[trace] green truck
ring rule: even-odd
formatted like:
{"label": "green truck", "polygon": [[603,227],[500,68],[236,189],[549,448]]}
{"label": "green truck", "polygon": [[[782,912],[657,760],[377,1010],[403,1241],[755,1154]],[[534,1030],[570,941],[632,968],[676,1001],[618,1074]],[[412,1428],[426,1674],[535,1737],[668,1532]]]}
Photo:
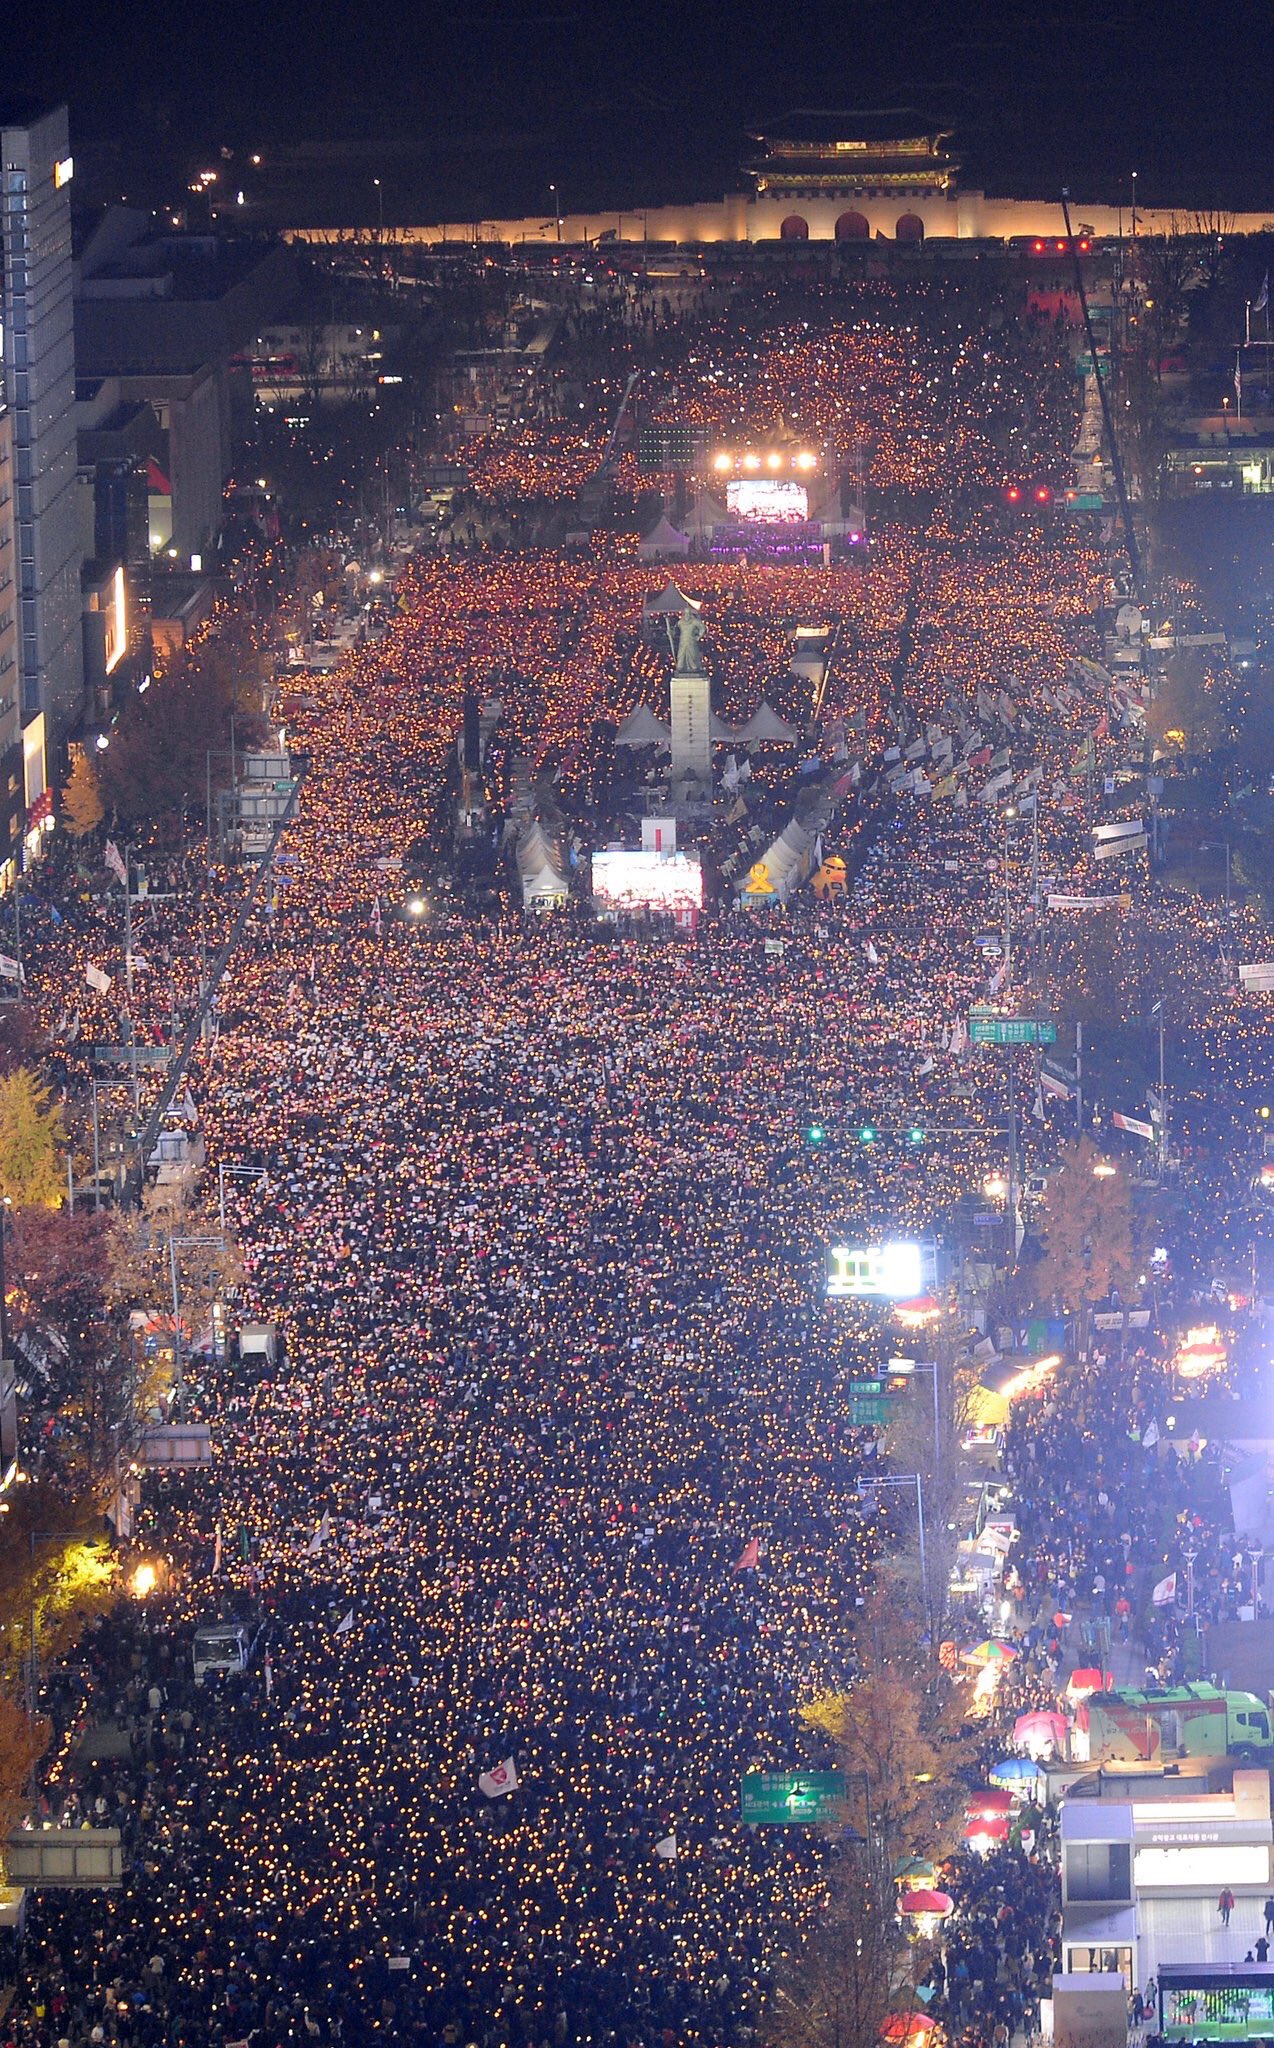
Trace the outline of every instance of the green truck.
{"label": "green truck", "polygon": [[1250,1757],[1270,1753],[1270,1708],[1254,1694],[1198,1682],[1161,1690],[1096,1692],[1078,1707],[1070,1734],[1071,1761],[1099,1764],[1111,1761],[1167,1762],[1180,1757]]}

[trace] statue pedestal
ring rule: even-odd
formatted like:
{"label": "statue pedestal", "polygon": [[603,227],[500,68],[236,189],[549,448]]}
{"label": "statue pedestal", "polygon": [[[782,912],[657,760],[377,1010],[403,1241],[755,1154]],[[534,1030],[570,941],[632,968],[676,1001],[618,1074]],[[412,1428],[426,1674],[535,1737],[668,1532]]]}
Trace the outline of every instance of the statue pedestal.
{"label": "statue pedestal", "polygon": [[711,793],[711,714],[709,677],[701,672],[687,673],[676,670],[671,679],[671,756],[670,779],[674,789],[693,776]]}

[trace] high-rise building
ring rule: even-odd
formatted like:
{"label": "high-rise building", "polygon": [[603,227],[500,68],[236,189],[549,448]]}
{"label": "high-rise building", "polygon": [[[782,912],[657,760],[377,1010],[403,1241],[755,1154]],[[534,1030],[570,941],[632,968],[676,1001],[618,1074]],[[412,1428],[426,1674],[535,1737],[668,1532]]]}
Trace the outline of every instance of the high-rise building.
{"label": "high-rise building", "polygon": [[[14,530],[14,485],[10,416],[0,374],[0,888],[10,886],[21,864],[20,850],[25,807],[24,765],[19,705],[16,544]],[[0,332],[0,358],[3,354],[4,338]]]}
{"label": "high-rise building", "polygon": [[77,476],[74,334],[70,185],[73,173],[66,107],[37,112],[0,106],[0,234],[5,392],[10,412],[17,563],[20,697],[28,811],[38,804],[45,786],[47,756],[81,715],[84,687],[81,612],[82,543]]}

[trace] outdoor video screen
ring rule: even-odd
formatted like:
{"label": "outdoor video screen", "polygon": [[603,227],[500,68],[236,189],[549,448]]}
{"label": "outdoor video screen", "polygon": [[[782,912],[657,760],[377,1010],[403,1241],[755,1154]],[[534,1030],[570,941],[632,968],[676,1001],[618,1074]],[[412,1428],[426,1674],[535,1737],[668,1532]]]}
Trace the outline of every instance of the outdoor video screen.
{"label": "outdoor video screen", "polygon": [[703,907],[702,874],[698,858],[679,852],[664,855],[653,851],[609,849],[596,852],[593,857],[593,891],[598,908],[613,911],[651,908],[676,912]]}
{"label": "outdoor video screen", "polygon": [[1274,2032],[1274,1987],[1236,1984],[1200,1987],[1179,1987],[1163,1992],[1164,2033],[1167,2038],[1215,2041],[1243,2041]]}
{"label": "outdoor video screen", "polygon": [[773,523],[798,523],[808,518],[808,494],[804,486],[792,481],[777,479],[733,480],[726,485],[727,510],[738,518]]}
{"label": "outdoor video screen", "polygon": [[917,1243],[892,1242],[874,1247],[833,1246],[829,1248],[827,1258],[827,1296],[832,1299],[866,1296],[879,1296],[900,1300],[919,1296],[924,1284],[924,1265],[922,1247]]}

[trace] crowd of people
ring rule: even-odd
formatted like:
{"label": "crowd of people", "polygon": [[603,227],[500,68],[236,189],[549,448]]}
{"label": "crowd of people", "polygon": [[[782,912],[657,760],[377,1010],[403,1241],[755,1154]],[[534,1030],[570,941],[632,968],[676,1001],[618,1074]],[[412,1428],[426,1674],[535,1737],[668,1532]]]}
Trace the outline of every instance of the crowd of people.
{"label": "crowd of people", "polygon": [[[931,1235],[1007,1166],[1011,1099],[1024,1174],[1057,1143],[1031,1057],[969,1046],[969,1006],[1050,973],[1038,883],[1080,895],[1105,887],[1087,830],[1136,731],[1130,701],[1096,663],[1103,563],[1090,539],[954,516],[950,508],[884,527],[865,568],[696,567],[718,712],[734,722],[770,693],[791,707],[790,625],[814,616],[839,630],[815,745],[861,772],[840,823],[862,826],[861,861],[845,901],[798,903],[778,924],[727,910],[688,934],[606,939],[584,916],[412,925],[383,914],[396,856],[424,829],[467,688],[499,695],[512,739],[581,789],[596,727],[666,690],[667,655],[641,635],[641,602],[661,581],[619,540],[576,560],[542,550],[423,559],[405,573],[389,638],[311,683],[288,723],[310,766],[278,896],[235,953],[191,1086],[212,1159],[262,1169],[229,1203],[247,1274],[241,1314],[279,1323],[280,1359],[208,1361],[189,1399],[214,1432],[210,1467],[148,1482],[134,1540],[168,1567],[157,1602],[114,1618],[85,1649],[97,1706],[120,1738],[45,1783],[48,1813],[93,1814],[122,1828],[130,1864],[122,1890],[35,1898],[0,2044],[34,2048],[99,2041],[190,2048],[377,2039],[486,2048],[727,2048],[756,2034],[775,1972],[817,1926],[833,1872],[821,1833],[740,1824],[739,1777],[801,1762],[800,1704],[854,1682],[856,1603],[899,1516],[860,1509],[879,1434],[851,1422],[851,1386],[882,1371],[897,1337],[880,1308],[826,1298],[828,1244]],[[687,321],[683,364],[697,391],[735,392],[747,348],[759,362],[756,408],[869,380],[864,404],[892,421],[956,417],[968,484],[986,480],[987,391],[1009,412],[1038,407],[1030,460],[1064,454],[1071,401],[1044,342],[1010,332],[975,352],[929,301],[891,310],[878,292],[860,333],[736,337]],[[1150,1570],[1197,1495],[1157,1492],[1113,1427],[1129,1403],[1130,1367],[1108,1364],[1031,1411],[1009,1440],[1031,1606],[1081,1606],[1131,1558]],[[1045,1856],[964,1864],[944,1990],[950,2025],[992,2048],[1021,2022],[1047,1970],[1056,1894]],[[110,898],[41,906],[30,924],[30,987],[74,1085],[84,1044],[116,1037],[123,984],[119,918]],[[243,886],[223,875],[140,914],[130,1027],[164,1039],[187,1014]],[[189,1650],[196,1623],[234,1614],[255,1638],[246,1677],[194,1686]],[[1062,1648],[1031,1614],[1021,1686],[1052,1684]],[[1022,924],[1016,969],[997,944],[1006,907]],[[1012,838],[988,782],[1027,801]],[[1143,861],[1126,887],[1148,904]]]}

